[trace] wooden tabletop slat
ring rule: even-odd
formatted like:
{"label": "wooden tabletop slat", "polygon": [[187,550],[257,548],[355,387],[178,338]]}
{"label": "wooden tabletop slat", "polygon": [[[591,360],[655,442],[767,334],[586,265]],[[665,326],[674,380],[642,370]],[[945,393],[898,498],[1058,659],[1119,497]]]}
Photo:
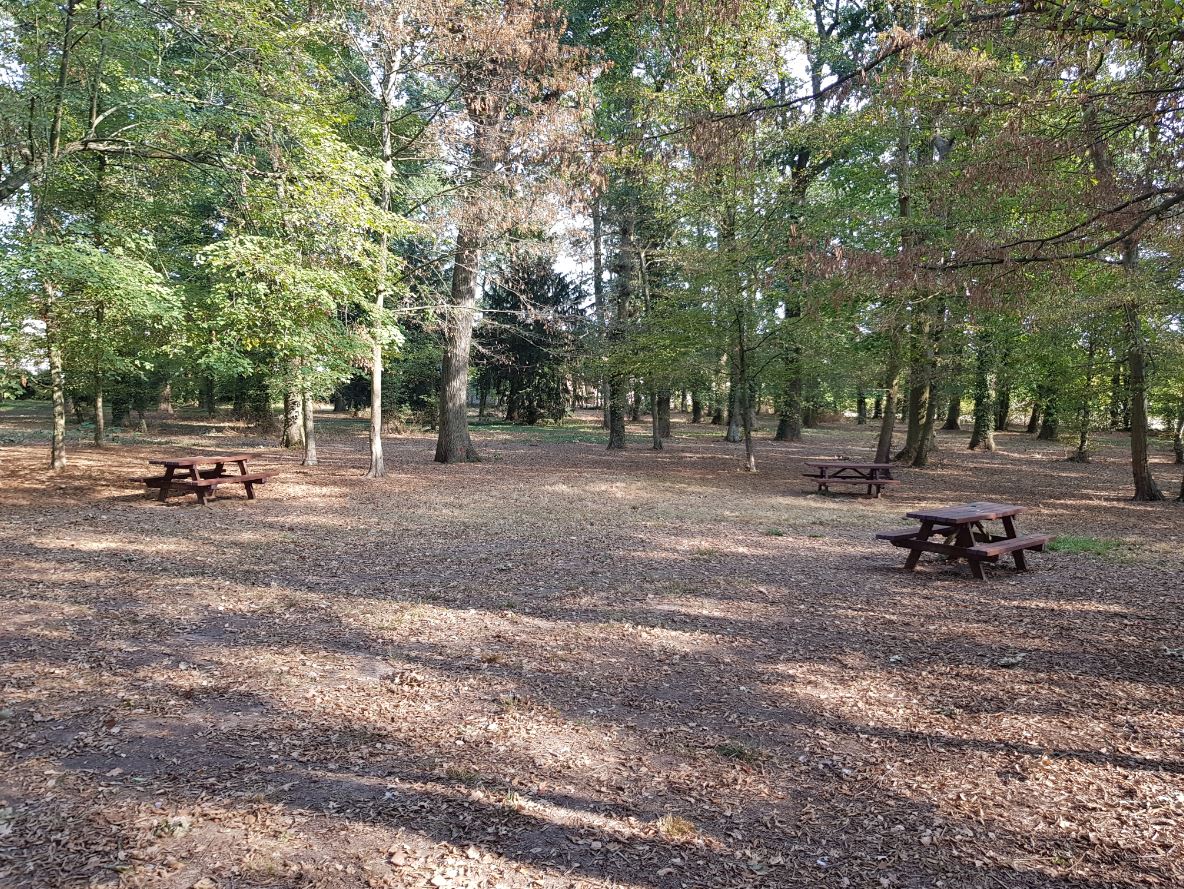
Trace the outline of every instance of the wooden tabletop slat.
{"label": "wooden tabletop slat", "polygon": [[920,510],[907,513],[906,517],[921,521],[927,521],[954,524],[968,524],[981,521],[992,521],[1008,516],[1013,516],[1026,510],[1028,507],[1012,504],[985,502],[976,502],[967,504],[928,510]]}
{"label": "wooden tabletop slat", "polygon": [[152,465],[172,466],[179,468],[185,468],[202,465],[224,463],[235,463],[241,461],[247,461],[252,459],[252,455],[240,455],[220,456],[216,455],[210,456],[193,456],[178,458],[166,458],[150,459],[146,462]]}

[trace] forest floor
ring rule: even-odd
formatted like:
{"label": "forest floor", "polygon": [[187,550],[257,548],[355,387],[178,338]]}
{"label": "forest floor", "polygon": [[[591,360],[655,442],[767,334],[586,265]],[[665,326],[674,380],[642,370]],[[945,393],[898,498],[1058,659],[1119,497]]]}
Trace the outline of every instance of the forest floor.
{"label": "forest floor", "polygon": [[[99,449],[75,445],[67,471],[46,477],[45,418],[9,405],[0,419],[0,887],[240,887],[1034,887],[1184,886],[1184,503],[1131,504],[1123,436],[1102,439],[1093,464],[1065,463],[1066,447],[1003,433],[997,453],[968,453],[965,434],[943,432],[936,466],[899,473],[904,483],[880,500],[810,495],[804,459],[870,453],[874,430],[847,425],[810,430],[801,444],[759,443],[757,475],[741,473],[740,447],[719,441],[719,428],[679,423],[664,452],[648,450],[645,425],[632,426],[629,451],[609,454],[591,413],[558,428],[476,427],[482,464],[435,466],[428,432],[386,439],[389,477],[366,481],[364,422],[323,415],[318,468],[231,423],[177,418]],[[1029,574],[996,567],[983,585],[961,568],[928,561],[913,575],[902,570],[903,552],[872,538],[914,507],[979,499],[1027,503],[1019,529],[1063,535],[1056,551],[1032,556]],[[280,472],[251,503],[236,489],[203,509],[189,497],[158,504],[128,482],[152,455],[246,450]],[[1159,446],[1155,469],[1164,488],[1179,487],[1180,469]]]}

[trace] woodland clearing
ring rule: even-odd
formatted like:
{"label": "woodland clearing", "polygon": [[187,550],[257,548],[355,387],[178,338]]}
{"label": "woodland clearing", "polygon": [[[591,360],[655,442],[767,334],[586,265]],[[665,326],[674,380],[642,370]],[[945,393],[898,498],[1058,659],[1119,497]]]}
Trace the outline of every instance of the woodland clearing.
{"label": "woodland clearing", "polygon": [[[386,478],[367,481],[364,421],[318,416],[321,466],[309,467],[238,425],[177,418],[99,449],[76,445],[63,473],[44,475],[44,420],[19,405],[0,413],[0,689],[0,884],[6,886],[285,887],[1075,887],[1184,886],[1184,504],[1120,500],[1131,472],[1122,435],[1099,436],[1092,464],[1066,463],[1066,446],[1001,432],[996,452],[968,452],[965,433],[942,432],[932,468],[902,471],[903,484],[879,500],[811,495],[802,461],[874,450],[875,429],[845,424],[807,430],[801,443],[760,442],[761,472],[747,473],[717,427],[677,422],[664,451],[648,451],[645,426],[631,425],[628,451],[606,453],[594,413],[555,427],[472,426],[483,463],[435,465],[430,432],[388,439]],[[914,507],[979,499],[1028,503],[1022,527],[1063,537],[1055,551],[1034,555],[1027,575],[996,567],[985,585],[929,559],[910,576],[901,552],[871,538]],[[157,504],[124,478],[143,473],[147,456],[244,449],[280,474],[250,503],[237,490],[200,509],[190,497]],[[1168,448],[1158,442],[1153,467],[1170,484]]]}

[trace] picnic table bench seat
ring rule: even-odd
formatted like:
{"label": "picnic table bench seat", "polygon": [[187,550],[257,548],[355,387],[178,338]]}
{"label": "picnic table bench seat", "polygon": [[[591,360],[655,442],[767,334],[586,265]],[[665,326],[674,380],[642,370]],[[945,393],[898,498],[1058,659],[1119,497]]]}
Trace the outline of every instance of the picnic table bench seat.
{"label": "picnic table bench seat", "polygon": [[981,542],[970,548],[970,552],[984,559],[992,559],[1014,552],[1024,550],[1042,551],[1044,547],[1051,539],[1051,535],[1039,534],[1029,534],[1010,538],[1000,538],[987,542]]}

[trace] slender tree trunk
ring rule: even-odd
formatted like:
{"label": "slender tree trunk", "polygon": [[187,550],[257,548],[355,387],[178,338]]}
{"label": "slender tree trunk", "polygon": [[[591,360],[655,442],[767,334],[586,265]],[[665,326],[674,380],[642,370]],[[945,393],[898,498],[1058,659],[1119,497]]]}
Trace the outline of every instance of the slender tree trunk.
{"label": "slender tree trunk", "polygon": [[[1146,407],[1146,355],[1141,320],[1134,305],[1128,302],[1123,306],[1124,318],[1128,341],[1127,363],[1131,414],[1131,463],[1135,491],[1134,499],[1138,501],[1159,501],[1165,499],[1150,470],[1149,455],[1149,434]],[[1132,269],[1136,259],[1137,247],[1128,243],[1124,252],[1124,267]]]}
{"label": "slender tree trunk", "polygon": [[928,465],[930,456],[936,445],[935,427],[938,404],[938,389],[936,381],[930,383],[927,394],[925,415],[921,427],[915,455],[911,465],[917,468],[923,468]]}
{"label": "slender tree trunk", "polygon": [[1182,398],[1179,404],[1177,415],[1174,426],[1173,445],[1174,456],[1176,464],[1184,464],[1184,398]]}
{"label": "slender tree trunk", "polygon": [[101,372],[96,366],[94,382],[94,444],[101,449],[105,444],[105,417],[103,377]]}
{"label": "slender tree trunk", "polygon": [[1072,462],[1085,463],[1090,462],[1089,447],[1089,433],[1092,420],[1091,402],[1096,348],[1096,337],[1092,331],[1088,333],[1087,356],[1084,385],[1079,407],[1078,416],[1079,431],[1077,448],[1074,454],[1068,459]]}
{"label": "slender tree trunk", "polygon": [[301,391],[301,414],[303,426],[304,455],[302,465],[311,466],[318,464],[315,435],[314,408],[313,401],[309,388],[306,384]]}
{"label": "slender tree trunk", "polygon": [[[634,214],[631,207],[624,207],[621,215],[620,230],[614,262],[615,304],[607,335],[611,346],[618,346],[624,342],[633,292],[637,257],[633,242],[634,228]],[[618,362],[613,362],[608,377],[608,403],[609,423],[607,449],[612,450],[624,450],[626,445],[626,397],[629,384],[629,374],[621,369]]]}
{"label": "slender tree trunk", "polygon": [[661,423],[659,413],[657,406],[657,393],[651,389],[651,403],[653,407],[651,415],[652,448],[655,450],[663,450],[663,444],[661,432]]}
{"label": "slender tree trunk", "polygon": [[[383,477],[386,473],[382,442],[383,422],[383,386],[385,319],[385,300],[389,283],[389,236],[384,225],[379,235],[377,280],[375,284],[374,316],[371,332],[371,389],[369,435],[370,461],[365,477],[375,479]],[[380,111],[380,147],[383,165],[383,176],[380,189],[380,208],[384,215],[390,212],[392,203],[394,106],[396,99],[396,52],[387,46],[384,55],[379,89]]]}
{"label": "slender tree trunk", "polygon": [[57,336],[56,325],[47,315],[46,322],[46,335],[47,355],[51,379],[52,421],[50,467],[54,472],[64,469],[67,463],[65,443],[66,431],[65,389],[60,347]]}
{"label": "slender tree trunk", "polygon": [[[593,201],[591,210],[593,230],[593,291],[597,322],[602,336],[607,336],[609,324],[607,316],[607,305],[604,294],[603,265],[603,223],[601,198],[597,196]],[[598,383],[601,396],[602,429],[610,429],[610,398],[608,378],[603,376]]]}

